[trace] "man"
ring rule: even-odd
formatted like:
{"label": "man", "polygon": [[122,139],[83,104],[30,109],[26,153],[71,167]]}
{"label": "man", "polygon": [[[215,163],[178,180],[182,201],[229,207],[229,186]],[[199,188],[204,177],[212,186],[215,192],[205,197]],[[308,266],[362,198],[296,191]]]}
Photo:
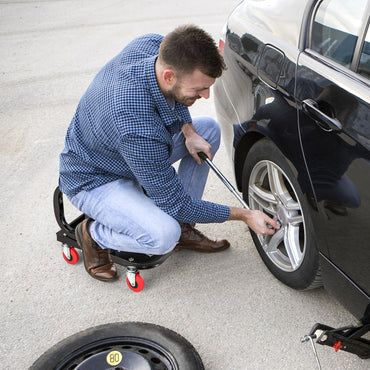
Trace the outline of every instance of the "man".
{"label": "man", "polygon": [[[194,228],[195,223],[223,222],[227,220],[243,220],[258,234],[273,234],[267,223],[278,229],[276,222],[261,212],[229,207],[201,200],[208,173],[208,166],[202,163],[197,153],[202,151],[212,158],[219,147],[220,131],[216,122],[208,117],[191,118],[188,109],[197,99],[209,97],[210,88],[225,68],[224,63],[213,40],[207,33],[195,26],[183,26],[174,30],[164,38],[159,35],[151,34],[140,37],[131,42],[99,72],[81,99],[66,135],[66,145],[60,157],[60,175],[59,186],[77,208],[90,217],[75,228],[77,240],[83,251],[85,267],[90,275],[98,280],[111,281],[117,277],[116,267],[110,258],[109,249],[156,255],[166,254],[175,248],[186,248],[206,252],[222,251],[230,246],[227,240],[211,240]],[[171,164],[181,159],[177,173]]]}

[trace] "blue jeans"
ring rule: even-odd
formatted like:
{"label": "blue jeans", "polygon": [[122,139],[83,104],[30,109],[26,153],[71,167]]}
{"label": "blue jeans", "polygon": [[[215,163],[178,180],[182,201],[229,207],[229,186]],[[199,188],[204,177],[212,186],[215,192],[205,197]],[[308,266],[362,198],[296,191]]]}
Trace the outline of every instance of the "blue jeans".
{"label": "blue jeans", "polygon": [[[82,212],[95,220],[90,226],[90,232],[92,237],[99,246],[116,250],[147,254],[160,255],[167,253],[175,247],[181,235],[181,230],[178,222],[155,205],[153,201],[144,194],[140,185],[135,181],[123,178],[89,191],[83,191],[70,198],[71,203]],[[184,135],[180,132],[174,136],[174,148],[170,159],[172,164],[181,159],[178,169],[178,174],[186,191],[193,197],[198,199],[202,197],[209,170],[207,164],[198,165],[186,149]],[[212,155],[218,150],[220,142],[220,130],[216,121],[209,117],[204,116],[193,118],[193,124],[198,134],[210,143]]]}

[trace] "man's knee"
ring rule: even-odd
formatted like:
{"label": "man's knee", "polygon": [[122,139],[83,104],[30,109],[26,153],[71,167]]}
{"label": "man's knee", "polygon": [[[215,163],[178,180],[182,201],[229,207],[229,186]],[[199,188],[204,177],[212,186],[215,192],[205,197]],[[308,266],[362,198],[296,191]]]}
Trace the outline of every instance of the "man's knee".
{"label": "man's knee", "polygon": [[221,132],[218,122],[211,117],[207,116],[203,116],[193,120],[196,126],[197,133],[210,143],[213,149],[217,150],[219,146],[220,142]]}
{"label": "man's knee", "polygon": [[162,255],[167,253],[174,249],[179,240],[181,233],[181,228],[179,224],[176,220],[172,219],[172,220],[164,225],[158,226],[149,232],[150,243],[153,250],[153,254]]}

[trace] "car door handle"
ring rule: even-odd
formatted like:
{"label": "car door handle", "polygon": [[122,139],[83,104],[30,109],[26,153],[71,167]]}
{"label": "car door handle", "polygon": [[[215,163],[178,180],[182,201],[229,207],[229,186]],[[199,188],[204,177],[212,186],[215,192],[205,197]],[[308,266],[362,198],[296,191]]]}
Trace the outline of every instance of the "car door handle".
{"label": "car door handle", "polygon": [[341,123],[338,119],[330,117],[319,109],[318,104],[312,99],[305,99],[302,103],[304,111],[310,115],[314,120],[318,122],[319,127],[326,131],[331,132],[338,132],[342,131],[343,127]]}

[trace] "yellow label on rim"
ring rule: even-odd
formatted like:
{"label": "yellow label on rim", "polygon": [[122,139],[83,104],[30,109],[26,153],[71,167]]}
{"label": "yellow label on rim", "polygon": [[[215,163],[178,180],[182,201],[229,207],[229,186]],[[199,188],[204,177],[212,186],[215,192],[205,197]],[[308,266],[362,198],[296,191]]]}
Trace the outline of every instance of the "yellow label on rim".
{"label": "yellow label on rim", "polygon": [[119,364],[122,360],[122,354],[118,351],[113,351],[109,352],[106,358],[106,362],[111,366],[115,366]]}

